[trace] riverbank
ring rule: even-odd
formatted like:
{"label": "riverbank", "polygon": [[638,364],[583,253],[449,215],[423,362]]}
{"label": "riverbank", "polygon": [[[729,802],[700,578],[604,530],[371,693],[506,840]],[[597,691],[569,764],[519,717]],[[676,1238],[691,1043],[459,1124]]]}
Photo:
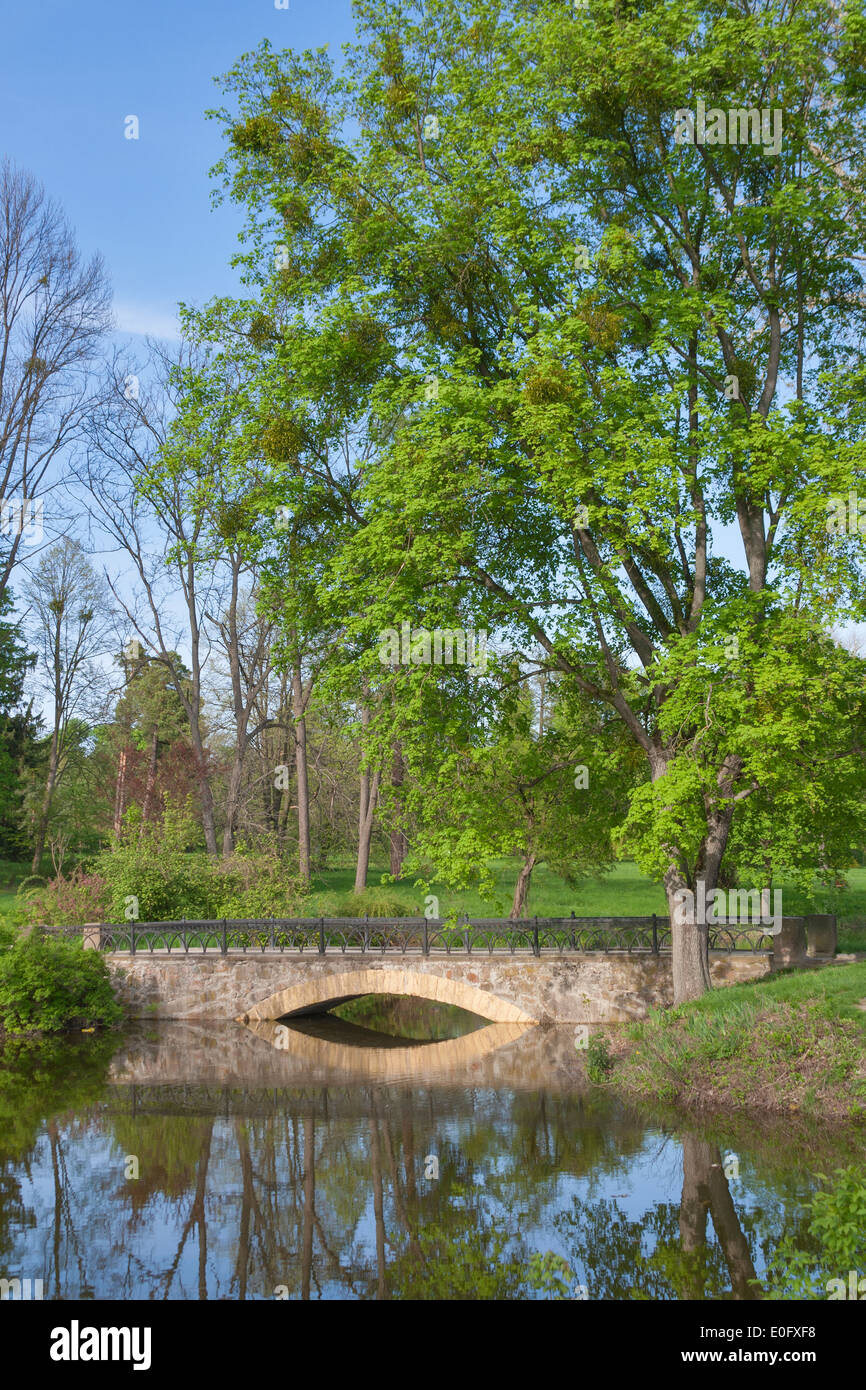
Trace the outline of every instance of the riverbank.
{"label": "riverbank", "polygon": [[794,1114],[834,1122],[866,1120],[866,962],[784,973],[717,990],[692,1003],[652,1015],[611,1042],[610,1085],[625,1097],[671,1102],[697,1113],[726,1110],[774,1115]]}

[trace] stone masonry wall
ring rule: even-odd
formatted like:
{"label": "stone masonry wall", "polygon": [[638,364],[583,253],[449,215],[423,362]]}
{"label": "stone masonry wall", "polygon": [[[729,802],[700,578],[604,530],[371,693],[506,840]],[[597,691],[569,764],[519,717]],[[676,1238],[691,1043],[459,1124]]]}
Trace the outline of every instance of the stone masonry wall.
{"label": "stone masonry wall", "polygon": [[[323,994],[335,998],[336,977],[365,971],[365,991],[381,975],[380,993],[423,993],[462,1006],[499,1022],[525,1020],[564,1023],[617,1023],[642,1018],[650,1007],[671,1004],[672,972],[670,956],[584,954],[568,956],[449,955],[377,957],[341,954],[301,957],[282,955],[177,955],[172,954],[108,955],[117,993],[134,1017],[185,1019],[228,1019],[250,1014],[275,1018],[273,1008],[258,1010],[280,992],[321,982]],[[760,977],[770,972],[771,958],[767,953],[711,953],[711,976],[716,986]],[[316,991],[303,990],[305,1005]]]}

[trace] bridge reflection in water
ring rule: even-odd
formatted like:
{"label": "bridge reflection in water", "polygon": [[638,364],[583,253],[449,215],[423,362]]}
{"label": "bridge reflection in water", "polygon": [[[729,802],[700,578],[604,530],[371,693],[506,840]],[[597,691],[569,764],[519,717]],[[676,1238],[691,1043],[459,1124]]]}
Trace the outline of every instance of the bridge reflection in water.
{"label": "bridge reflection in water", "polygon": [[[328,1017],[257,1021],[241,1028],[179,1023],[140,1037],[114,1065],[115,1106],[132,1107],[140,1147],[152,1124],[162,1145],[185,1116],[201,1129],[202,1146],[185,1179],[194,1204],[180,1234],[198,1243],[200,1257],[229,1239],[232,1268],[215,1280],[198,1260],[199,1297],[417,1298],[754,1298],[767,1222],[784,1224],[791,1188],[778,1208],[765,1202],[766,1172],[750,1184],[746,1156],[740,1181],[729,1183],[717,1139],[687,1131],[677,1135],[586,1083],[572,1028],[489,1024],[457,1038],[431,1042],[391,1038]],[[178,1259],[166,1253],[166,1268],[179,1271],[169,1296],[195,1297]]]}
{"label": "bridge reflection in water", "polygon": [[[814,1173],[855,1160],[838,1134],[821,1135],[805,1122],[714,1127],[684,1116],[628,1106],[586,1081],[573,1027],[481,1027],[461,1038],[392,1040],[335,1021],[304,1019],[278,1033],[279,1019],[250,1026],[200,1023],[148,1024],[124,1036],[110,1062],[111,1039],[91,1040],[7,1056],[4,1064],[17,1081],[0,1123],[0,1240],[8,1269],[34,1270],[51,1298],[261,1299],[292,1298],[424,1299],[574,1297],[594,1299],[750,1298],[782,1233],[803,1220],[803,1201],[816,1187]],[[725,1152],[736,1148],[736,1175]]]}
{"label": "bridge reflection in water", "polygon": [[531,1029],[524,1024],[491,1024],[459,1037],[438,1041],[407,1040],[356,1028],[340,1020],[318,1018],[314,1020],[293,1020],[290,1025],[271,1021],[252,1021],[244,1026],[272,1047],[313,1067],[318,1075],[326,1072],[336,1081],[361,1080],[371,1082],[403,1081],[418,1077],[428,1081],[439,1075],[453,1077],[504,1046],[514,1043]]}

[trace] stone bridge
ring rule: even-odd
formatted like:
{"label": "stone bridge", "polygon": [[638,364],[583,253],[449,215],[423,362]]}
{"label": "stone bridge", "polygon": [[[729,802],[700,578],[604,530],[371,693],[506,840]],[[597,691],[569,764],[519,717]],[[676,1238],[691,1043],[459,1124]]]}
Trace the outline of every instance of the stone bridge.
{"label": "stone bridge", "polygon": [[[83,929],[84,946],[102,949],[113,970],[117,991],[132,1016],[186,1019],[234,1019],[253,1025],[291,1016],[329,1012],[340,1003],[369,994],[407,995],[460,1007],[492,1023],[527,1027],[534,1023],[618,1023],[643,1018],[651,1007],[666,1007],[673,999],[669,924],[655,918],[535,919],[533,924],[480,919],[456,929],[415,920],[327,919],[272,922],[134,924],[127,926],[90,924]],[[835,918],[788,918],[774,937],[757,928],[719,929],[710,956],[710,973],[715,986],[758,978],[779,967],[807,965],[807,951],[818,963],[832,958],[835,947]]]}
{"label": "stone bridge", "polygon": [[[368,994],[409,995],[457,1006],[494,1023],[525,1025],[546,1021],[561,1023],[616,1023],[643,1018],[649,1008],[669,1005],[672,999],[672,969],[669,955],[587,953],[535,956],[456,954],[388,958],[354,957],[337,953],[322,956],[256,955],[180,955],[154,952],[146,954],[108,954],[117,992],[133,1016],[181,1019],[234,1019],[253,1024],[289,1016],[328,1012],[341,1002]],[[772,969],[772,952],[711,952],[711,975],[716,986],[762,977]]]}

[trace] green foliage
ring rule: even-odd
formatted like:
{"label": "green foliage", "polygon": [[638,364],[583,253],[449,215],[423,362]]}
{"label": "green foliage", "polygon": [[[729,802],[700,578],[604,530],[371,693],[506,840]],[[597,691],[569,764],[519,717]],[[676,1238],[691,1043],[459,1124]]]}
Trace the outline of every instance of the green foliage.
{"label": "green foliage", "polygon": [[31,1151],[45,1123],[52,1118],[84,1110],[97,1103],[104,1094],[110,1062],[117,1049],[117,1038],[114,1034],[97,1032],[93,1035],[45,1033],[39,1036],[5,1035],[0,1043],[0,1161],[19,1160]]}
{"label": "green foliage", "polygon": [[[723,810],[740,798],[728,845],[728,858],[741,883],[776,884],[788,878],[805,891],[812,890],[816,864],[821,866],[819,880],[831,883],[866,838],[866,813],[861,760],[852,755],[852,741],[865,716],[863,662],[831,641],[813,618],[786,611],[766,592],[761,603],[749,600],[717,612],[710,604],[698,633],[675,644],[656,664],[656,673],[669,692],[658,723],[662,737],[671,742],[701,708],[701,728],[669,758],[663,775],[637,789],[625,822],[623,843],[646,873],[661,877],[670,859],[669,845],[677,844],[684,873],[696,862],[705,831],[708,802]],[[725,789],[719,784],[719,770],[731,745],[732,730],[736,730],[737,771]]]}
{"label": "green foliage", "polygon": [[565,1299],[573,1296],[574,1277],[571,1268],[565,1258],[551,1251],[542,1253],[535,1252],[530,1259],[527,1271],[527,1281],[531,1288],[552,1299]]}
{"label": "green foliage", "polygon": [[145,1113],[130,1117],[119,1113],[111,1121],[114,1140],[121,1157],[134,1152],[140,1161],[140,1177],[128,1186],[129,1201],[134,1211],[140,1210],[158,1194],[179,1200],[195,1185],[196,1176],[213,1131],[214,1119],[190,1115],[149,1115]]}
{"label": "green foliage", "polygon": [[137,898],[138,918],[142,922],[188,919],[279,917],[298,915],[301,891],[297,875],[290,869],[274,843],[262,838],[255,846],[241,844],[229,858],[217,859],[189,848],[197,839],[197,826],[192,804],[176,805],[168,804],[161,821],[142,823],[137,807],[128,813],[120,843],[100,854],[94,866],[104,882],[109,921],[127,921],[130,899]]}
{"label": "green foliage", "polygon": [[[181,736],[186,730],[186,718],[182,703],[173,684],[171,675],[165,664],[144,656],[133,664],[121,657],[127,677],[123,694],[116,706],[115,717],[117,727],[141,749],[147,749],[154,737],[161,743],[169,743]],[[176,653],[170,653],[172,662],[187,686],[189,682],[188,673]]]}
{"label": "green foliage", "polygon": [[85,951],[81,942],[60,937],[42,937],[35,932],[18,940],[0,956],[0,1024],[7,1033],[56,1032],[68,1029],[116,1025],[124,1015],[113,994],[107,964],[98,951]]}
{"label": "green foliage", "polygon": [[271,421],[264,430],[261,440],[263,454],[277,462],[296,460],[304,442],[302,431],[296,423],[289,418],[281,417]]}
{"label": "green foliage", "polygon": [[97,857],[94,867],[105,883],[108,920],[118,922],[127,921],[131,898],[137,899],[138,919],[146,922],[218,916],[221,891],[207,856],[190,851],[189,846],[196,841],[197,828],[191,804],[167,805],[161,822],[141,822],[139,808],[133,808],[127,813],[120,842]]}
{"label": "green foliage", "polygon": [[14,606],[11,590],[4,589],[0,597],[0,855],[13,857],[25,851],[26,839],[23,822],[22,780],[28,768],[32,768],[37,758],[37,731],[39,721],[33,717],[30,709],[21,710],[26,675],[36,660],[36,656],[28,651],[21,639],[18,624],[7,620]]}
{"label": "green foliage", "polygon": [[213,877],[215,908],[214,916],[228,918],[289,917],[301,915],[303,889],[299,874],[291,868],[273,840],[262,836],[256,844],[240,843],[232,855],[219,861],[207,860],[207,866]]}
{"label": "green foliage", "polygon": [[[866,1276],[866,1180],[859,1165],[837,1169],[831,1177],[818,1175],[824,1185],[811,1199],[808,1206],[805,1240],[786,1231],[768,1263],[765,1281],[767,1298],[774,1300],[850,1298],[849,1275],[854,1272],[858,1280]],[[842,1288],[830,1284],[831,1280],[841,1280]],[[864,1296],[856,1291],[858,1300]]]}
{"label": "green foliage", "polygon": [[[110,788],[116,770],[101,730],[94,730],[84,719],[70,718],[66,724],[60,761],[62,773],[53,793],[47,827],[49,850],[60,849],[64,858],[68,855],[77,858],[95,853],[103,842],[110,819]],[[28,845],[32,855],[32,829],[39,821],[44,798],[51,740],[50,735],[36,743],[33,767],[28,767],[21,781],[26,822],[29,828]],[[59,860],[53,866],[61,867]]]}
{"label": "green foliage", "polygon": [[[545,862],[573,888],[610,865],[614,857],[613,831],[627,808],[630,785],[643,771],[615,721],[553,680],[543,686],[544,718],[540,719],[531,688],[510,665],[489,672],[487,680],[449,670],[438,683],[429,681],[427,668],[407,666],[389,676],[389,693],[408,776],[396,795],[397,811],[413,823],[412,852],[403,872],[424,871],[449,888],[478,883],[481,896],[493,900],[495,862],[504,855],[518,854],[531,875]],[[392,796],[387,786],[382,793],[383,815],[387,818]],[[390,733],[390,720],[382,719],[378,733],[383,744]],[[511,903],[511,910],[526,916],[526,902]]]}
{"label": "green foliage", "polygon": [[430,1221],[417,1233],[416,1254],[403,1253],[395,1260],[391,1274],[392,1288],[398,1297],[454,1300],[513,1299],[538,1295],[560,1300],[571,1295],[570,1267],[564,1259],[552,1252],[530,1254],[524,1249],[514,1247],[507,1233],[481,1221],[469,1226],[457,1237],[442,1222]]}
{"label": "green foliage", "polygon": [[457,1006],[443,1004],[408,996],[380,995],[362,996],[338,1006],[332,1012],[339,1018],[362,1027],[396,1037],[426,1041],[450,1039],[461,1037],[485,1025],[485,1020]]}
{"label": "green foliage", "polygon": [[586,1053],[586,1073],[590,1081],[596,1084],[603,1084],[607,1081],[615,1063],[610,1053],[610,1047],[608,1039],[601,1032],[593,1032],[589,1038]]}

